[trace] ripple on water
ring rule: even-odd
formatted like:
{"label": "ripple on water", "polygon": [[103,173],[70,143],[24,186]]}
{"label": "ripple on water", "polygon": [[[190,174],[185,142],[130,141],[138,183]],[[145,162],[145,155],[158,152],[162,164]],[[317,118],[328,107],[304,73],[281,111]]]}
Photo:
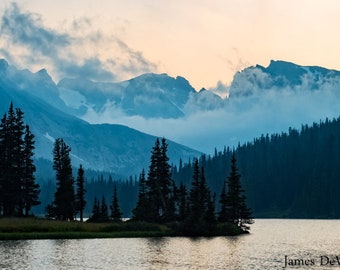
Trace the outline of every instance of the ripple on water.
{"label": "ripple on water", "polygon": [[314,258],[318,259],[323,255],[340,255],[340,220],[294,220],[264,219],[256,221],[252,227],[251,234],[234,237],[190,238],[183,237],[107,239],[55,240],[0,241],[0,269],[94,269],[212,269],[236,269],[240,270],[251,269],[283,269],[285,255],[292,258]]}

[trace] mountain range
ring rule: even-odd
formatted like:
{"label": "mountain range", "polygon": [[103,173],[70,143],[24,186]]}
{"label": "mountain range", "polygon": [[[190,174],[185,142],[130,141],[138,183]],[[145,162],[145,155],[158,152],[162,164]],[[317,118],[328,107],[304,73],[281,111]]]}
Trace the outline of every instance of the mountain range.
{"label": "mountain range", "polygon": [[87,168],[99,171],[108,171],[120,175],[138,174],[142,168],[147,168],[149,161],[149,153],[157,137],[165,137],[169,139],[169,155],[172,163],[177,164],[180,158],[185,161],[198,156],[203,152],[212,152],[214,147],[233,146],[251,139],[263,133],[281,132],[290,126],[306,124],[328,117],[338,117],[340,110],[340,72],[316,66],[302,66],[283,61],[271,61],[268,67],[258,65],[247,68],[235,74],[224,99],[212,89],[196,91],[185,78],[178,76],[174,78],[165,74],[146,74],[121,82],[96,82],[83,78],[65,78],[56,83],[52,79],[47,70],[43,69],[35,73],[28,70],[19,70],[9,64],[4,60],[0,60],[0,108],[3,113],[8,109],[10,101],[25,112],[25,122],[29,124],[36,137],[36,157],[52,161],[52,151],[54,139],[62,136],[72,149],[72,158],[75,166],[81,163]]}
{"label": "mountain range", "polygon": [[282,61],[274,61],[272,60],[267,68],[257,64],[255,67],[250,67],[236,73],[230,87],[230,97],[247,96],[255,94],[257,90],[262,91],[273,89],[277,90],[289,89],[295,91],[303,90],[312,91],[316,91],[326,87],[327,84],[331,84],[334,86],[339,87],[339,82],[340,72],[338,71],[316,66],[300,66],[293,63]]}
{"label": "mountain range", "polygon": [[[52,152],[54,140],[61,136],[71,148],[71,156],[74,167],[81,164],[88,169],[111,172],[116,175],[125,176],[139,173],[143,168],[147,168],[149,160],[149,153],[156,140],[155,136],[149,135],[123,125],[105,124],[91,124],[68,113],[68,107],[59,97],[58,87],[44,69],[34,74],[27,70],[20,71],[10,65],[6,61],[0,60],[0,91],[1,95],[0,104],[1,111],[5,113],[8,109],[11,100],[15,107],[21,108],[24,113],[24,121],[30,126],[35,138],[35,157],[52,160]],[[180,158],[186,160],[200,155],[200,152],[168,140],[169,145],[168,152],[171,162],[177,164]]]}

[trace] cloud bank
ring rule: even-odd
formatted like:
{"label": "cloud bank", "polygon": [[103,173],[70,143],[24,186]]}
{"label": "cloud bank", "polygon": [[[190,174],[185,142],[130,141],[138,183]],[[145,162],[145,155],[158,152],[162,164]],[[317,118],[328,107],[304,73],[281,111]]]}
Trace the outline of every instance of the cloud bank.
{"label": "cloud bank", "polygon": [[24,67],[28,66],[45,67],[51,72],[53,77],[59,80],[64,77],[82,77],[96,81],[108,81],[119,80],[122,78],[135,76],[146,72],[157,71],[157,66],[146,59],[141,52],[136,51],[131,48],[119,38],[113,35],[109,36],[103,35],[100,30],[94,29],[91,19],[85,18],[74,20],[65,32],[50,29],[44,26],[43,19],[40,15],[33,13],[22,11],[17,3],[12,3],[8,8],[4,10],[1,20],[0,37],[0,55],[15,65]]}
{"label": "cloud bank", "polygon": [[[326,118],[338,117],[340,112],[340,78],[332,78],[315,81],[315,77],[305,76],[301,79],[302,83],[294,87],[271,87],[270,78],[259,70],[257,70],[243,82],[239,89],[245,92],[239,95],[230,96],[230,86],[220,82],[211,91],[217,93],[224,98],[223,104],[214,109],[214,100],[210,99],[208,95],[204,95],[200,102],[213,105],[206,110],[200,110],[193,104],[188,103],[185,109],[185,116],[178,119],[165,119],[151,118],[147,119],[137,116],[127,116],[121,111],[108,103],[106,108],[99,113],[89,110],[82,118],[92,123],[116,123],[126,125],[148,133],[167,138],[207,153],[212,153],[215,147],[220,150],[225,146],[233,147],[240,143],[249,141],[262,134],[286,131],[290,127],[298,128],[303,124],[310,124]],[[115,35],[107,36],[93,26],[91,19],[85,18],[74,20],[68,28],[64,31],[52,29],[44,26],[43,19],[40,15],[22,11],[18,5],[14,3],[4,10],[1,20],[0,35],[0,55],[13,64],[20,67],[34,66],[38,68],[46,67],[54,78],[73,77],[81,77],[97,81],[110,81],[138,75],[144,73],[157,71],[157,66],[146,59],[141,52],[135,50]],[[242,67],[247,63],[240,58],[237,63],[229,63],[233,66]]]}
{"label": "cloud bank", "polygon": [[[340,117],[340,77],[322,78],[317,82],[313,76],[305,76],[301,78],[302,83],[298,85],[279,87],[274,86],[264,89],[263,85],[270,85],[271,77],[265,76],[257,69],[252,71],[260,77],[260,81],[244,81],[244,86],[252,90],[251,95],[236,95],[232,97],[223,99],[223,105],[219,104],[213,109],[199,110],[195,107],[187,104],[185,117],[177,119],[146,119],[139,116],[127,116],[117,108],[109,106],[100,113],[90,111],[82,118],[93,123],[117,123],[130,126],[144,132],[167,138],[207,153],[213,153],[215,147],[220,151],[225,146],[233,147],[252,140],[264,134],[280,133],[288,130],[289,127],[300,129],[301,125],[310,124],[329,118]],[[215,101],[211,99],[211,105]]]}

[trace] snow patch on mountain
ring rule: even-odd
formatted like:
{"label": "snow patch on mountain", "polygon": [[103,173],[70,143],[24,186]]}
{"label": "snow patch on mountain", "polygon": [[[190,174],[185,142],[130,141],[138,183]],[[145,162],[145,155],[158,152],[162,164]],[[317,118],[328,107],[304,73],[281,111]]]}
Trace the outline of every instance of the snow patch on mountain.
{"label": "snow patch on mountain", "polygon": [[72,90],[61,87],[58,88],[60,98],[63,100],[66,105],[67,106],[76,109],[78,109],[83,106],[90,107],[87,103],[85,96],[84,96],[77,91]]}
{"label": "snow patch on mountain", "polygon": [[50,141],[54,143],[55,142],[55,138],[52,137],[52,135],[51,137],[47,131],[44,136],[46,138]]}

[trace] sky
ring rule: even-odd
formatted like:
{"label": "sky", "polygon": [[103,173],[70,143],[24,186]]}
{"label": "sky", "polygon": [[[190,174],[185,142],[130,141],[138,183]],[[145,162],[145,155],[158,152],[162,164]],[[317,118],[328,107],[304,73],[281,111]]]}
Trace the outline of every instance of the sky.
{"label": "sky", "polygon": [[[224,97],[228,95],[229,87],[235,73],[247,67],[257,65],[268,66],[271,60],[283,60],[306,66],[314,65],[332,69],[340,70],[340,0],[197,0],[173,1],[153,0],[102,0],[98,1],[86,0],[23,0],[17,1],[1,0],[0,5],[0,56],[19,69],[28,69],[35,73],[44,67],[56,83],[63,78],[75,78],[79,77],[96,81],[114,82],[126,80],[145,73],[152,72],[185,77],[197,91],[204,87],[219,93]],[[320,83],[319,91],[309,91],[315,80],[311,78],[303,78],[307,81],[298,89],[272,89],[265,91],[255,91],[254,96],[237,99],[224,99],[225,107],[207,111],[195,111],[179,119],[147,119],[137,116],[128,117],[113,110],[110,114],[87,115],[83,119],[91,123],[116,123],[126,125],[144,132],[169,139],[207,153],[212,153],[215,147],[232,146],[248,141],[263,134],[287,131],[289,127],[300,128],[302,124],[310,124],[329,118],[338,117],[340,109],[339,78],[333,80],[323,79]]]}
{"label": "sky", "polygon": [[232,80],[235,72],[256,64],[267,66],[271,59],[289,61],[302,65],[315,65],[340,70],[340,37],[338,28],[340,24],[340,2],[336,0],[202,0],[171,1],[156,0],[102,0],[98,1],[88,0],[25,0],[15,1],[1,0],[0,5],[1,24],[0,29],[0,56],[19,68],[27,68],[35,72],[44,67],[57,83],[60,78],[83,76],[96,81],[122,81],[147,72],[166,73],[171,76],[183,76],[198,90],[202,88],[214,88],[217,84],[228,86]]}

